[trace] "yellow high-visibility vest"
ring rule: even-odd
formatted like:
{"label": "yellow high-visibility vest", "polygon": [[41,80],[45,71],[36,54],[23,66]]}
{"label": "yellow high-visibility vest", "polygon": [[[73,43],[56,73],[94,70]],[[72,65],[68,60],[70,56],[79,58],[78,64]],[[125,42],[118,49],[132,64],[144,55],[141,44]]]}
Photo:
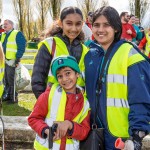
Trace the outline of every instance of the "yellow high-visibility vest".
{"label": "yellow high-visibility vest", "polygon": [[149,56],[150,50],[150,36],[147,32],[146,36],[146,40],[147,40],[145,53],[146,56]]}
{"label": "yellow high-visibility vest", "polygon": [[110,62],[110,64],[108,68],[108,72],[106,82],[107,80],[107,117],[108,127],[110,132],[113,136],[120,137],[129,137],[128,131],[129,123],[128,119],[129,109],[130,109],[129,106],[127,97],[128,95],[127,79],[128,67],[129,67],[134,64],[145,60],[145,58],[134,49],[131,44],[126,43],[121,45],[112,58]]}
{"label": "yellow high-visibility vest", "polygon": [[[55,40],[56,46],[55,51],[54,49],[54,53],[53,60],[56,57],[63,55],[69,55],[69,53],[65,43],[59,38],[57,37],[50,37],[48,38],[43,41],[39,43],[38,47],[39,47],[43,44],[45,44],[45,45],[49,51],[51,55],[52,51],[53,39]],[[77,81],[77,84],[82,87],[86,86],[85,85],[85,73],[84,58],[86,54],[88,51],[87,47],[86,46],[82,44],[83,49],[81,58],[79,63],[79,67],[81,72],[81,74]],[[48,80],[49,83],[53,83],[57,82],[55,78],[54,79],[54,75],[53,77],[50,69],[49,71]]]}
{"label": "yellow high-visibility vest", "polygon": [[[45,122],[49,125],[47,126],[52,126],[53,122],[56,121],[64,121],[65,111],[67,97],[66,99],[66,92],[59,86],[60,85],[56,83],[54,84],[53,84],[49,95],[48,106],[48,113],[46,117]],[[87,116],[90,109],[88,100],[84,97],[84,103],[83,107],[81,111],[72,121],[79,123],[81,123]],[[37,150],[48,150],[48,139],[44,139],[37,135],[36,134],[36,138],[34,144],[34,148]],[[78,150],[79,148],[79,141],[74,139],[70,139],[66,137],[66,150]],[[55,150],[59,150],[60,148],[61,140],[58,140],[53,142],[53,149]]]}
{"label": "yellow high-visibility vest", "polygon": [[[13,30],[10,34],[7,40],[6,49],[6,54],[5,55],[6,59],[16,59],[17,48],[16,37],[16,36],[18,32],[17,30]],[[3,32],[1,38],[1,42],[3,43],[5,39],[6,35],[7,34]]]}
{"label": "yellow high-visibility vest", "polygon": [[4,63],[2,64],[0,64],[0,97],[1,99],[4,89],[3,81],[4,73]]}

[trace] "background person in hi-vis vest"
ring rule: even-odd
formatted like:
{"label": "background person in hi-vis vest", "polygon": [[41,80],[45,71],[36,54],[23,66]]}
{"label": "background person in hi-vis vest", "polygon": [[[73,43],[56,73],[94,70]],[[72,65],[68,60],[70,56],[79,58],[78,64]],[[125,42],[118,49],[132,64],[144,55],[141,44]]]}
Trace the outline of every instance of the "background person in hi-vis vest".
{"label": "background person in hi-vis vest", "polygon": [[[4,66],[5,62],[4,61],[5,59],[2,46],[1,41],[0,44],[0,102],[1,104],[1,100],[4,89],[3,81],[4,73],[4,68],[5,64]],[[0,107],[1,107],[1,106],[0,105]]]}
{"label": "background person in hi-vis vest", "polygon": [[78,7],[67,7],[62,10],[60,15],[60,19],[55,22],[50,30],[47,34],[48,38],[39,43],[39,50],[37,55],[35,59],[34,68],[33,66],[32,80],[31,82],[32,86],[32,90],[36,97],[37,98],[44,92],[47,86],[47,83],[55,83],[56,81],[51,72],[50,69],[52,59],[58,56],[65,55],[69,55],[75,57],[79,65],[80,71],[81,69],[81,74],[79,78],[78,79],[77,84],[82,87],[84,87],[84,68],[85,70],[84,63],[84,57],[88,50],[86,46],[82,44],[82,43],[84,39],[84,35],[82,31],[83,21],[83,16],[81,11]]}
{"label": "background person in hi-vis vest", "polygon": [[[139,46],[138,46],[141,51],[143,51],[144,54],[150,58],[150,27],[149,25],[148,31],[145,36],[141,41],[139,44]],[[145,50],[143,50],[144,48],[145,46]]]}
{"label": "background person in hi-vis vest", "polygon": [[[4,81],[5,87],[4,89],[3,100],[8,100],[9,103],[13,103],[18,101],[17,98],[17,91],[15,95],[14,92],[14,85],[15,69],[20,61],[20,59],[23,55],[24,51],[25,53],[26,40],[24,36],[21,31],[15,30],[14,29],[14,24],[11,20],[8,19],[4,20],[4,28],[5,32],[2,32],[1,36],[0,34],[0,40],[2,43],[4,53],[5,57],[5,74]],[[14,95],[15,97],[15,102],[14,99]]]}
{"label": "background person in hi-vis vest", "polygon": [[[124,40],[119,40],[122,32],[122,27],[118,12],[112,7],[102,7],[96,10],[93,15],[92,30],[94,36],[96,41],[90,43],[90,49],[85,57],[85,77],[87,98],[88,98],[91,108],[91,123],[93,119],[93,113],[95,110],[95,104],[98,108],[97,124],[104,128],[105,150],[115,150],[115,142],[118,137],[121,137],[125,143],[125,150],[131,150],[129,147],[134,147],[132,150],[140,150],[142,145],[142,140],[150,131],[150,65],[148,59],[145,55],[141,53],[137,47],[131,43]],[[97,91],[99,95],[98,101],[95,101]]]}
{"label": "background person in hi-vis vest", "polygon": [[0,44],[0,119],[1,127],[0,132],[2,144],[1,148],[2,147],[3,150],[4,148],[4,124],[2,116],[3,114],[2,101],[2,97],[4,89],[3,79],[4,75],[5,60],[5,59],[2,46],[1,41]]}
{"label": "background person in hi-vis vest", "polygon": [[55,58],[52,63],[51,70],[54,76],[58,83],[54,83],[50,88],[49,86],[44,93],[40,95],[35,105],[33,110],[28,119],[28,122],[32,129],[37,133],[36,138],[34,144],[34,148],[37,150],[48,150],[48,144],[49,128],[54,123],[58,124],[57,130],[53,139],[53,150],[79,150],[79,141],[86,138],[90,129],[90,113],[89,102],[83,94],[81,90],[76,85],[80,73],[81,73],[77,62],[75,58],[71,56],[64,56],[60,56]]}

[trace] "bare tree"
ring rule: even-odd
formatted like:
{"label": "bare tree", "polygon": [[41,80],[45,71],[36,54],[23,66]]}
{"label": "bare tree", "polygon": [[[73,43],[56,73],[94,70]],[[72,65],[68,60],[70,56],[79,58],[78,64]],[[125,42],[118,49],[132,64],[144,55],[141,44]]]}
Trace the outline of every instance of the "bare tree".
{"label": "bare tree", "polygon": [[140,5],[141,6],[140,11],[140,18],[144,18],[144,17],[150,6],[150,0],[141,0]]}
{"label": "bare tree", "polygon": [[131,14],[135,14],[135,7],[134,2],[136,1],[132,0],[129,0],[129,5]]}
{"label": "bare tree", "polygon": [[109,4],[108,0],[101,0],[100,4],[101,8],[103,6],[108,6]]}
{"label": "bare tree", "polygon": [[23,9],[27,10],[25,12],[25,16],[24,14],[25,17],[24,18],[25,22],[24,20],[25,32],[25,34],[28,40],[34,37],[34,32],[33,28],[34,30],[35,21],[33,19],[33,10],[30,6],[34,5],[32,3],[31,5],[31,0],[26,0],[26,8]]}
{"label": "bare tree", "polygon": [[34,30],[35,21],[33,19],[33,8],[31,8],[32,4],[31,6],[31,0],[12,0],[12,3],[14,7],[14,11],[18,20],[20,30],[23,32],[27,40],[32,39],[30,38],[34,37],[34,32],[33,28]]}
{"label": "bare tree", "polygon": [[39,22],[41,25],[40,26],[40,30],[41,30],[45,29],[46,23],[48,12],[48,11],[50,8],[51,0],[37,0],[36,5],[37,5],[37,9],[39,14],[38,13],[39,18],[38,16]]}
{"label": "bare tree", "polygon": [[25,9],[24,9],[26,5],[26,1],[24,0],[12,0],[14,8],[14,12],[15,11],[19,24],[19,27],[22,32],[24,32],[24,23]]}
{"label": "bare tree", "polygon": [[0,17],[3,17],[1,16],[2,14],[2,0],[0,0]]}
{"label": "bare tree", "polygon": [[50,9],[50,13],[53,19],[54,20],[58,19],[60,14],[61,7],[64,0],[51,0],[50,7],[51,5]]}
{"label": "bare tree", "polygon": [[99,4],[100,6],[99,2],[98,4],[99,0],[84,0],[80,1],[82,0],[77,0],[77,4],[80,9],[82,10],[84,18],[85,17],[86,17],[88,12],[91,11],[95,11]]}
{"label": "bare tree", "polygon": [[149,0],[129,0],[129,3],[131,14],[133,14],[139,18],[143,18],[150,5],[150,4]]}

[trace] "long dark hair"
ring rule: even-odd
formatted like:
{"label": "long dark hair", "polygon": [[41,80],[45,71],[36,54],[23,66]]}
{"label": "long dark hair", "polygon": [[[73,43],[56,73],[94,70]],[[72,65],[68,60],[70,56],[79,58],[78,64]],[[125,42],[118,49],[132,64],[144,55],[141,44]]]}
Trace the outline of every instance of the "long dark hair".
{"label": "long dark hair", "polygon": [[[47,32],[47,36],[54,36],[60,33],[61,33],[62,35],[63,31],[59,24],[60,22],[61,20],[61,22],[65,19],[67,15],[71,14],[75,14],[76,13],[80,15],[83,21],[83,15],[81,11],[78,7],[74,7],[70,6],[69,7],[65,7],[61,12],[60,16],[60,20],[56,20],[53,24],[49,31]],[[78,36],[77,38],[82,41],[84,40],[84,34],[81,30],[81,32]]]}
{"label": "long dark hair", "polygon": [[93,15],[92,22],[92,26],[93,24],[99,16],[103,15],[104,16],[105,16],[109,23],[111,27],[117,31],[115,34],[114,41],[115,42],[119,41],[122,33],[122,27],[121,20],[117,11],[113,7],[107,6],[108,7],[104,6],[100,8],[95,11]]}

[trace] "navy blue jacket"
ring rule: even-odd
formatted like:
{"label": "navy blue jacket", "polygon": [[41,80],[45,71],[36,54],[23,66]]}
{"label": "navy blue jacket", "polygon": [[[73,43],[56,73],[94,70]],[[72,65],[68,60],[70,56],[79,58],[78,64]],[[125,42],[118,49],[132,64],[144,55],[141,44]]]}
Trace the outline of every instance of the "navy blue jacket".
{"label": "navy blue jacket", "polygon": [[[129,135],[133,135],[133,130],[136,130],[145,131],[147,135],[150,131],[150,123],[149,125],[150,119],[150,62],[149,64],[147,60],[134,64],[128,68],[128,79],[127,77],[128,83],[127,81],[128,89],[128,101],[130,108],[129,117],[128,115],[129,121]],[[87,96],[90,103],[91,111],[91,122],[93,122],[94,112],[96,110],[94,106],[98,106],[98,115],[96,119],[96,121],[99,127],[103,127],[104,128],[104,132],[105,140],[106,150],[111,150],[115,149],[114,144],[117,137],[114,137],[109,131],[107,122],[106,97],[106,91],[107,89],[105,80],[103,80],[102,85],[100,97],[98,98],[99,102],[97,103],[95,102],[96,96],[96,91],[98,83],[98,79],[100,74],[100,70],[101,64],[105,55],[104,50],[97,44],[93,42],[89,45],[90,49],[89,52],[86,54],[85,59],[85,79]],[[124,43],[123,39],[117,43],[113,45],[113,48],[110,54],[108,59],[111,60],[113,56],[119,47],[119,45]],[[107,68],[106,72],[103,72],[107,74],[108,68]]]}

